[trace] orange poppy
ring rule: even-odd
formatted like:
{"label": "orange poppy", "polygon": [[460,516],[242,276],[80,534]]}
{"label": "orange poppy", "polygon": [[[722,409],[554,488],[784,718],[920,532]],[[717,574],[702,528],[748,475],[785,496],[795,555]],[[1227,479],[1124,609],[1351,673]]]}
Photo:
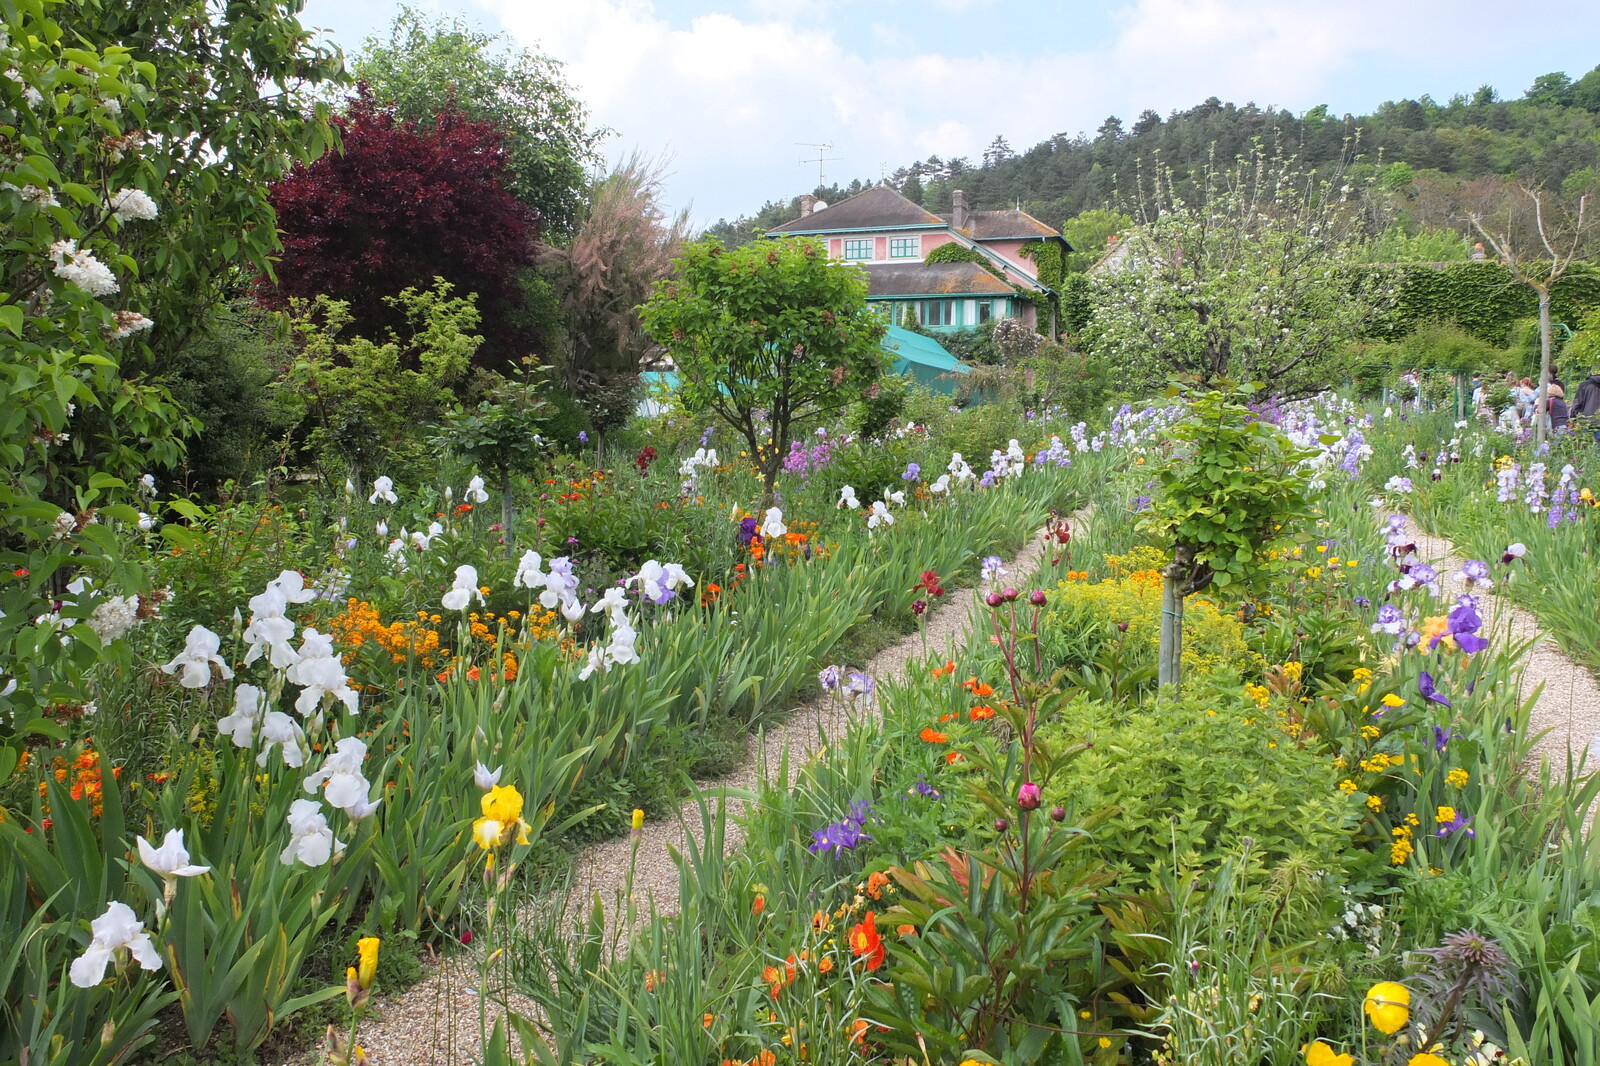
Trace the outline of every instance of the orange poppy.
{"label": "orange poppy", "polygon": [[922,740],[929,743],[945,743],[949,740],[948,735],[937,731],[930,726],[924,728],[920,735]]}
{"label": "orange poppy", "polygon": [[848,941],[853,954],[866,960],[867,969],[872,972],[879,968],[885,960],[886,953],[881,936],[877,931],[875,914],[871,911],[867,911],[862,922],[852,927],[850,931]]}

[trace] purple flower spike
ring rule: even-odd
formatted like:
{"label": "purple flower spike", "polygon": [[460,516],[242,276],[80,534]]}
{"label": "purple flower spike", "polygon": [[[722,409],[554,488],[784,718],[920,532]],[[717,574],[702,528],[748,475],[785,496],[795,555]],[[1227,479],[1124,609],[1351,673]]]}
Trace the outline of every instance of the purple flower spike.
{"label": "purple flower spike", "polygon": [[1450,729],[1434,725],[1433,729],[1434,741],[1434,745],[1436,752],[1443,753],[1446,749],[1450,740],[1455,736]]}
{"label": "purple flower spike", "polygon": [[1422,671],[1419,676],[1418,684],[1419,694],[1425,698],[1446,707],[1451,705],[1449,699],[1437,692],[1434,679],[1428,671]]}

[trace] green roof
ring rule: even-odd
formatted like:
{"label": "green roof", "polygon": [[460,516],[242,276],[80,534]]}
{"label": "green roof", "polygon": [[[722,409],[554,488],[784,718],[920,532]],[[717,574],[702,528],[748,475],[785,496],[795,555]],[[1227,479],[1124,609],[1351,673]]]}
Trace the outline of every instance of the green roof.
{"label": "green roof", "polygon": [[930,389],[948,394],[954,392],[954,383],[947,376],[970,373],[971,368],[954,358],[934,339],[890,324],[880,343],[881,347],[894,355],[892,370],[896,373],[907,375]]}

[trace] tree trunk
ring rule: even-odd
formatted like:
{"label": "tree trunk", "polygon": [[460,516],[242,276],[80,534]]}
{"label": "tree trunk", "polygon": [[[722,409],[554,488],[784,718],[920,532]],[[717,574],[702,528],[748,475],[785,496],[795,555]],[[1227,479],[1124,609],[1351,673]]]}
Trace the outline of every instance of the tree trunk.
{"label": "tree trunk", "polygon": [[1549,284],[1537,288],[1539,299],[1539,317],[1541,348],[1541,357],[1535,409],[1535,444],[1544,444],[1548,431],[1548,392],[1551,374],[1551,349],[1552,343],[1550,313],[1550,299]]}
{"label": "tree trunk", "polygon": [[1168,690],[1174,695],[1180,683],[1183,609],[1184,599],[1181,588],[1182,578],[1179,574],[1179,567],[1175,562],[1166,568],[1164,582],[1158,658],[1158,683],[1161,689]]}
{"label": "tree trunk", "polygon": [[513,481],[511,473],[508,469],[502,472],[501,485],[501,517],[502,537],[508,557],[514,559],[516,555],[516,544],[514,536],[514,525],[515,515],[512,496],[512,487]]}

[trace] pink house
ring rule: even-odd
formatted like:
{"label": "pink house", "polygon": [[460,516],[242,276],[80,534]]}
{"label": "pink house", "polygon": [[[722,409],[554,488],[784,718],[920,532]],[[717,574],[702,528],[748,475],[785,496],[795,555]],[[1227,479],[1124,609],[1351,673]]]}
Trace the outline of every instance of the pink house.
{"label": "pink house", "polygon": [[[1038,279],[1038,267],[1022,250],[1045,241],[1059,244],[1063,252],[1072,250],[1060,233],[1019,209],[970,211],[964,191],[953,192],[953,209],[947,217],[929,212],[886,185],[878,185],[831,207],[808,195],[801,198],[802,217],[768,232],[768,236],[811,236],[823,241],[831,256],[860,264],[869,276],[869,303],[881,308],[893,323],[901,322],[909,306],[921,326],[937,331],[974,327],[996,318],[1019,318],[1032,326],[1037,324],[1036,296],[1053,308],[1055,294]],[[972,253],[959,261],[928,263],[925,257],[941,246],[954,243]]]}

